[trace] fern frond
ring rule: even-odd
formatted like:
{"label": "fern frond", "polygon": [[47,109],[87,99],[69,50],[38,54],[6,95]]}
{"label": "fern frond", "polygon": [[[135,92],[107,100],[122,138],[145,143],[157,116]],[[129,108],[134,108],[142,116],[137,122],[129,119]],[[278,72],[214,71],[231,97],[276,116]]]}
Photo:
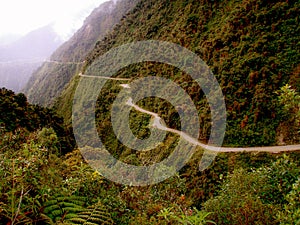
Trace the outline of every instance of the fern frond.
{"label": "fern frond", "polygon": [[73,196],[54,196],[55,199],[52,199],[44,203],[44,211],[45,215],[52,219],[55,222],[59,221],[63,221],[65,219],[67,220],[72,218],[78,216],[78,213],[84,211],[85,209],[84,207],[86,203],[86,199],[85,197]]}
{"label": "fern frond", "polygon": [[72,223],[73,224],[84,224],[86,221],[86,219],[82,218],[77,218],[79,217],[75,218],[70,219],[70,220]]}
{"label": "fern frond", "polygon": [[74,224],[81,225],[89,225],[108,224],[114,224],[114,222],[112,219],[110,214],[106,208],[99,202],[98,203],[94,205],[89,207],[84,211],[79,213],[77,218],[71,218],[69,221]]}
{"label": "fern frond", "polygon": [[63,210],[59,209],[51,211],[51,215],[53,215],[55,217],[63,214]]}

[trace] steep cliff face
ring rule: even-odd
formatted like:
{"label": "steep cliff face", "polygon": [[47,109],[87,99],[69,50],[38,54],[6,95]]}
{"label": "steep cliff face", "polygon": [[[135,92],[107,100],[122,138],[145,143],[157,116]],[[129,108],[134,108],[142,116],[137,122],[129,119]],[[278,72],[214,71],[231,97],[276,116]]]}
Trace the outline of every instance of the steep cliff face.
{"label": "steep cliff face", "polygon": [[70,40],[66,42],[51,55],[50,61],[46,62],[36,71],[34,73],[25,87],[24,91],[27,95],[30,102],[46,106],[52,105],[56,97],[60,96],[62,91],[70,81],[77,71],[79,71],[86,56],[93,48],[97,40],[101,39],[108,31],[112,29],[129,10],[136,4],[137,0],[122,0],[118,1],[108,1],[102,4],[92,12],[90,16],[85,20],[84,24],[73,36]]}
{"label": "steep cliff face", "polygon": [[92,11],[92,12],[86,19],[83,26],[66,42],[52,54],[51,59],[52,60],[60,61],[65,62],[80,62],[84,60],[87,54],[94,46],[96,41],[108,31],[114,25],[113,22],[114,22],[110,16],[115,6],[114,1],[109,1],[102,4],[97,8]]}

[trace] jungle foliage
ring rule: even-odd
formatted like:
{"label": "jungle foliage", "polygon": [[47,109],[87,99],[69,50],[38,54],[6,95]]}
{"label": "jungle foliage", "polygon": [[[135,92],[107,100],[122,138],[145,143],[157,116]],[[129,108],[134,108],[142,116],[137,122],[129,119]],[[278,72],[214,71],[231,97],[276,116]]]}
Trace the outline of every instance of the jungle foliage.
{"label": "jungle foliage", "polygon": [[[97,42],[95,48],[88,54],[82,73],[98,74],[97,67],[97,58],[111,49],[133,41],[152,40],[168,41],[182,46],[194,52],[207,63],[216,77],[224,94],[227,110],[227,124],[225,144],[233,146],[254,146],[273,145],[292,142],[286,134],[287,127],[283,124],[282,110],[277,100],[277,91],[286,84],[290,85],[292,89],[299,90],[299,33],[298,19],[299,1],[240,1],[169,1],[140,1],[134,9],[124,17],[118,25],[103,38]],[[191,97],[199,111],[200,117],[201,134],[204,139],[208,138],[210,130],[210,110],[205,97],[199,86],[186,74],[181,71],[166,65],[155,63],[146,62],[129,66],[113,76],[118,77],[125,77],[133,79],[155,75],[171,79],[181,86]],[[57,103],[58,108],[63,107],[62,114],[69,122],[71,108],[71,99],[76,89],[79,77],[73,79]],[[115,88],[119,83],[107,84],[100,94],[109,97],[100,103],[106,104],[105,108],[109,108],[112,100],[119,90]],[[159,112],[163,107],[151,107],[154,111]],[[103,109],[98,109],[102,113]]]}
{"label": "jungle foliage", "polygon": [[[69,125],[71,121],[73,98],[80,76],[74,75],[52,110],[29,104],[24,96],[1,88],[0,105],[1,109],[0,174],[0,224],[10,225],[19,224],[218,224],[273,224],[277,225],[300,224],[299,197],[300,152],[272,153],[219,153],[212,164],[205,171],[199,171],[199,162],[204,152],[199,147],[189,162],[174,176],[160,183],[142,187],[117,184],[106,179],[86,163],[78,149],[72,145],[72,133],[55,113],[57,109]],[[208,64],[219,82],[225,97],[227,112],[227,127],[224,145],[233,146],[256,146],[299,143],[299,7],[299,1],[291,0],[286,1],[250,0],[237,1],[185,0],[141,0],[106,36],[98,40],[95,47],[87,56],[81,72],[89,74],[97,74],[97,58],[114,47],[134,41],[153,39],[172,42],[183,46],[194,52]],[[178,135],[168,134],[163,143],[151,151],[137,152],[121,144],[116,138],[110,121],[112,104],[121,90],[120,81],[111,80],[106,82],[99,95],[95,109],[98,134],[105,146],[113,156],[123,162],[136,165],[148,165],[165,159],[174,149],[178,141]],[[182,87],[191,97],[199,113],[200,137],[204,142],[209,138],[211,124],[210,110],[202,90],[189,75],[171,66],[158,63],[144,62],[125,67],[113,76],[134,79],[153,75],[170,79]],[[179,115],[170,103],[160,98],[145,98],[136,103],[141,107],[159,114],[169,128],[180,129]],[[130,114],[130,128],[137,137],[146,138],[149,134],[148,124],[152,118],[133,109]],[[92,102],[83,102],[88,107]]]}
{"label": "jungle foliage", "polygon": [[[98,172],[92,169],[83,159],[80,151],[69,147],[69,153],[61,152],[61,143],[58,131],[53,128],[57,125],[53,116],[51,110],[39,107],[39,112],[42,118],[37,117],[36,111],[29,111],[33,106],[26,102],[26,97],[21,94],[16,95],[10,91],[2,89],[1,103],[11,101],[26,104],[24,118],[11,107],[2,107],[1,111],[10,117],[11,122],[6,121],[1,128],[0,157],[0,223],[5,225],[14,224],[161,224],[288,224],[299,223],[299,182],[300,166],[299,153],[274,154],[258,153],[254,154],[244,153],[225,153],[219,154],[211,166],[206,171],[198,171],[198,164],[203,151],[199,148],[190,162],[178,173],[174,176],[161,183],[143,187],[135,187],[120,185],[107,180]],[[45,126],[34,129],[27,124],[20,121],[46,118],[50,118]],[[145,157],[127,153],[130,157],[121,154],[120,159],[130,163],[143,161]]]}

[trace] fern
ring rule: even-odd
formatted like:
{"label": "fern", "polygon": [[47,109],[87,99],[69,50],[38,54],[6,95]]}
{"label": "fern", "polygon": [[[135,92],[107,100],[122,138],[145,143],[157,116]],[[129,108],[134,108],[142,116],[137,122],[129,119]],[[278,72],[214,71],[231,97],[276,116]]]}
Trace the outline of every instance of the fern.
{"label": "fern", "polygon": [[98,203],[94,205],[89,207],[84,211],[80,212],[76,218],[72,218],[69,220],[72,224],[81,225],[92,225],[105,224],[109,225],[110,224],[114,224],[114,222],[112,219],[110,214],[107,210],[102,204],[103,203],[98,202]]}
{"label": "fern", "polygon": [[62,221],[65,219],[70,219],[74,217],[78,216],[78,213],[83,211],[86,209],[84,207],[86,203],[86,198],[82,197],[74,196],[58,196],[44,203],[44,212],[45,216],[52,220],[54,222]]}

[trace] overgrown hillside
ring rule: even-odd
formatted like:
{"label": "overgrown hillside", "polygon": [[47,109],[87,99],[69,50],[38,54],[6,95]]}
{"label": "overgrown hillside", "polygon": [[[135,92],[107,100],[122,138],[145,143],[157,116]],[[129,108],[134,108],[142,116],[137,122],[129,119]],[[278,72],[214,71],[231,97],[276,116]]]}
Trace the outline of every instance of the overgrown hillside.
{"label": "overgrown hillside", "polygon": [[[63,155],[57,153],[59,134],[52,125],[32,130],[25,138],[17,129],[37,117],[29,108],[36,107],[27,103],[24,95],[16,95],[4,89],[4,98],[0,98],[7,120],[0,119],[7,127],[12,127],[12,131],[1,129],[0,155],[3,159],[0,163],[0,224],[130,224],[147,225],[154,224],[253,225],[280,225],[299,224],[300,220],[300,156],[299,152],[271,153],[256,152],[220,153],[206,170],[199,170],[199,163],[204,151],[198,146],[189,162],[173,176],[159,183],[141,187],[116,183],[106,178],[99,171],[95,171],[83,160],[80,150],[71,148]],[[82,90],[82,95],[88,95],[90,90],[100,84],[90,77],[99,75],[101,63],[98,58],[113,48],[135,41],[152,39],[171,42],[181,45],[194,52],[208,64],[219,82],[225,97],[227,114],[227,125],[224,145],[237,146],[255,146],[299,143],[300,100],[299,60],[299,1],[283,0],[272,1],[262,0],[227,1],[195,0],[141,0],[109,33],[97,41],[93,49],[83,59],[85,63],[73,69],[83,74],[70,75],[69,82],[52,109],[63,115],[67,124],[71,124],[72,106],[75,91],[81,79],[91,86]],[[146,151],[136,151],[118,141],[111,122],[113,103],[121,91],[126,91],[126,84],[135,79],[153,76],[170,79],[186,91],[196,106],[199,117],[201,142],[207,141],[211,126],[210,110],[200,86],[187,74],[172,66],[160,63],[144,62],[127,66],[114,75],[115,78],[128,78],[129,80],[107,80],[98,97],[95,109],[93,99],[86,101],[75,100],[81,108],[75,108],[76,123],[84,121],[91,110],[95,110],[97,133],[105,147],[117,160],[108,161],[113,168],[121,162],[136,166],[145,167],[166,159],[174,150],[179,141],[178,133],[167,132],[166,138],[153,149]],[[179,120],[180,110],[164,99],[150,96],[135,103],[145,112],[130,108],[129,127],[134,135],[142,139],[151,136],[149,125],[153,120],[146,110],[156,113],[163,119],[167,127],[180,130],[182,125]],[[95,164],[103,158],[93,154],[103,149],[93,149],[94,139],[87,139],[85,148],[91,152],[89,162]],[[55,91],[62,82],[49,76],[44,82],[45,94],[49,94],[50,87]],[[162,176],[175,168],[171,166],[155,168],[155,172]],[[89,124],[82,123],[84,134],[95,133]],[[130,171],[119,169],[116,174],[121,177],[131,175]],[[131,177],[135,181],[146,174],[142,173]],[[128,92],[134,93],[134,86],[130,83]],[[127,118],[116,118],[121,122]],[[150,85],[143,88],[150,90]]]}
{"label": "overgrown hillside", "polygon": [[93,48],[97,40],[101,39],[126,13],[136,4],[137,0],[123,0],[121,1],[108,1],[102,4],[92,12],[90,16],[86,19],[82,28],[77,31],[70,40],[65,43],[53,53],[53,54],[50,58],[50,62],[46,62],[36,71],[34,73],[27,84],[24,90],[27,95],[30,102],[46,106],[52,105],[56,97],[60,96],[62,92],[73,76],[79,71],[86,56]]}
{"label": "overgrown hillside", "polygon": [[14,143],[20,144],[19,139],[15,139],[14,135],[18,136],[19,135],[25,139],[20,139],[23,141],[26,139],[30,132],[35,132],[44,128],[51,128],[56,133],[57,137],[57,146],[59,146],[59,153],[66,153],[72,150],[75,145],[73,136],[71,131],[65,127],[64,123],[63,118],[59,117],[53,110],[36,105],[29,104],[25,95],[21,93],[17,94],[10,90],[4,88],[0,88],[0,112],[1,110],[0,124],[1,134],[6,133],[10,133],[10,141],[8,141],[9,147],[14,146]]}
{"label": "overgrown hillside", "polygon": [[[64,137],[71,137],[63,132],[62,120],[50,110],[29,104],[23,94],[16,95],[12,91],[0,89],[0,107],[1,113],[0,126],[0,223],[5,225],[14,224],[49,224],[53,225],[90,224],[150,224],[204,224],[208,225],[217,224],[223,225],[260,224],[280,225],[295,224],[300,220],[299,213],[299,199],[300,189],[299,180],[300,168],[299,153],[275,154],[253,154],[237,153],[219,154],[215,162],[206,171],[198,171],[198,161],[201,155],[201,149],[197,152],[191,161],[178,173],[174,176],[161,183],[144,187],[134,187],[117,184],[105,179],[99,172],[95,171],[84,161],[79,150],[75,150],[66,154],[62,149],[63,145],[67,151],[72,151],[72,146],[65,145]],[[125,162],[132,163],[139,162],[132,156],[120,158]],[[297,103],[300,99],[298,94]]]}
{"label": "overgrown hillside", "polygon": [[[299,1],[244,1],[240,2],[230,1],[165,1],[141,1],[133,11],[123,18],[120,24],[102,40],[97,42],[95,49],[89,54],[86,60],[86,73],[97,73],[97,69],[93,69],[90,65],[97,62],[97,57],[113,48],[133,41],[153,39],[172,42],[183,46],[196,53],[209,65],[220,84],[225,97],[227,109],[227,124],[226,143],[232,145],[245,145],[249,146],[270,145],[276,144],[276,142],[289,143],[289,127],[284,122],[280,108],[276,100],[278,96],[275,92],[286,84],[290,84],[294,89],[299,90],[299,63],[300,59],[299,52]],[[202,132],[204,137],[208,136],[210,127],[209,120],[210,115],[208,106],[205,101],[199,88],[193,88],[191,84],[185,89],[196,102],[198,109],[202,108],[201,115],[201,127],[206,129]],[[178,71],[173,71],[166,66],[150,64],[146,66],[156,72],[157,77],[168,73],[166,77],[173,79],[180,84],[189,79]],[[70,118],[72,94],[76,87],[76,78],[74,78],[68,89],[61,98],[57,105],[65,112],[66,117]],[[145,68],[145,65],[131,66],[124,74],[133,79],[139,76],[147,76],[152,73],[145,70],[137,76],[132,71]],[[108,94],[112,90],[107,90]]]}

